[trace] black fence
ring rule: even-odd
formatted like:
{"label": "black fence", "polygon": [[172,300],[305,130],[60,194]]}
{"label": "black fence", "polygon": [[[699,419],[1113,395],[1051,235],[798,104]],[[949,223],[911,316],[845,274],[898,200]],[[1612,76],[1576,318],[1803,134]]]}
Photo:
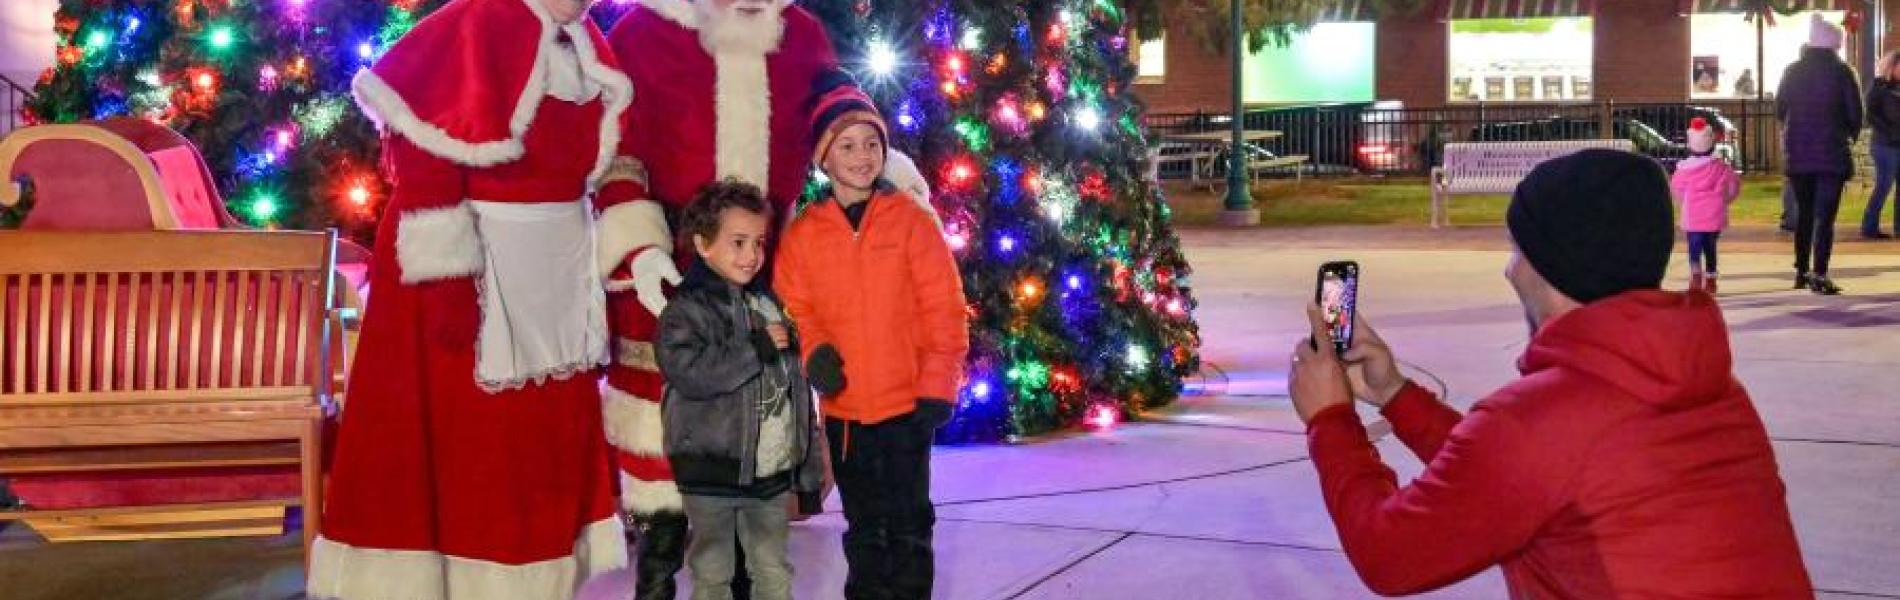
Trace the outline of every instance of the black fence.
{"label": "black fence", "polygon": [[[1626,138],[1640,151],[1670,166],[1688,155],[1685,132],[1692,117],[1707,118],[1722,136],[1717,150],[1745,172],[1766,172],[1778,167],[1780,156],[1778,129],[1772,102],[1722,102],[1724,103],[1509,105],[1481,104],[1425,109],[1383,108],[1370,103],[1327,104],[1254,109],[1244,114],[1245,129],[1275,132],[1275,137],[1251,144],[1256,155],[1306,156],[1301,175],[1374,175],[1423,176],[1440,163],[1445,143],[1469,141],[1541,141],[1575,139]],[[1227,113],[1149,114],[1147,121],[1160,155],[1159,174],[1165,178],[1189,177],[1195,161],[1168,158],[1211,151],[1223,154],[1222,145],[1196,145],[1171,136],[1228,130],[1232,121]],[[1203,176],[1224,174],[1225,160],[1203,161]]]}
{"label": "black fence", "polygon": [[4,115],[0,115],[0,136],[20,127],[22,120],[22,112],[28,101],[32,99],[33,95],[29,89],[4,76],[0,76],[0,110],[5,110]]}

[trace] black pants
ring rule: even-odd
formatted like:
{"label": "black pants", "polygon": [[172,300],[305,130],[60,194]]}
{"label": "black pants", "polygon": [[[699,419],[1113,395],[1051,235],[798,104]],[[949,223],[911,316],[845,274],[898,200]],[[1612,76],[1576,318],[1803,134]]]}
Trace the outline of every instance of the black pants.
{"label": "black pants", "polygon": [[845,596],[848,600],[928,600],[934,581],[933,530],[936,516],[929,495],[929,457],[933,433],[907,415],[874,425],[864,425],[832,419],[826,421],[831,463],[848,527],[843,539],[848,568]]}
{"label": "black pants", "polygon": [[1711,273],[1717,273],[1717,243],[1721,232],[1686,232],[1689,259],[1693,271]]}
{"label": "black pants", "polygon": [[1833,245],[1835,221],[1845,180],[1843,175],[1826,174],[1788,175],[1788,184],[1793,190],[1796,211],[1795,220],[1795,269],[1799,273],[1827,274]]}
{"label": "black pants", "polygon": [[[634,600],[676,600],[677,586],[674,577],[682,568],[689,541],[689,524],[685,515],[680,513],[660,513],[655,515],[636,518],[636,582]],[[734,598],[750,598],[750,580],[744,573],[744,556],[742,550],[736,550],[736,569],[732,584]]]}

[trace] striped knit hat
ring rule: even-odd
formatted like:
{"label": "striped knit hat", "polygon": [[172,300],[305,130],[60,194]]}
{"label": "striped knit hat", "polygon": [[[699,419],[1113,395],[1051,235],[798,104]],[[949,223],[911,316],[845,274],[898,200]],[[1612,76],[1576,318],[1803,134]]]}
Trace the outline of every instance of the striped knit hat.
{"label": "striped knit hat", "polygon": [[858,88],[848,75],[838,69],[821,74],[815,86],[816,98],[811,113],[811,130],[815,139],[812,160],[812,164],[822,170],[824,158],[838,135],[853,125],[870,124],[877,130],[880,140],[887,148],[889,144],[888,128],[873,101]]}

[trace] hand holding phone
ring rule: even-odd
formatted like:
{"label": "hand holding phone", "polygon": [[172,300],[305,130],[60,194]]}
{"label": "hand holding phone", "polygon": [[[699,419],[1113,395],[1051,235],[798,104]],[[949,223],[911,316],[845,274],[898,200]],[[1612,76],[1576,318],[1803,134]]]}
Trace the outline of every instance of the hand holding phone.
{"label": "hand holding phone", "polygon": [[1342,355],[1351,349],[1355,325],[1356,302],[1358,294],[1359,265],[1352,261],[1336,261],[1324,264],[1319,268],[1315,298],[1325,322],[1329,325],[1335,352]]}

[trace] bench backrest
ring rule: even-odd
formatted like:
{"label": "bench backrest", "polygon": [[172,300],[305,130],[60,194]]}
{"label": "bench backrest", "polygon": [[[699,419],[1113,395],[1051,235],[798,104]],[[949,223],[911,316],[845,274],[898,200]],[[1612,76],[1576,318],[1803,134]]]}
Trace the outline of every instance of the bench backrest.
{"label": "bench backrest", "polygon": [[1442,173],[1447,187],[1455,189],[1480,189],[1502,193],[1511,191],[1529,172],[1542,162],[1587,149],[1607,149],[1634,152],[1634,144],[1628,139],[1595,139],[1521,142],[1466,142],[1445,144]]}
{"label": "bench backrest", "polygon": [[328,387],[328,313],[333,303],[334,233],[213,231],[101,232],[15,232],[0,232],[0,388],[0,430],[8,426],[8,408],[112,406],[153,402],[312,401]]}

